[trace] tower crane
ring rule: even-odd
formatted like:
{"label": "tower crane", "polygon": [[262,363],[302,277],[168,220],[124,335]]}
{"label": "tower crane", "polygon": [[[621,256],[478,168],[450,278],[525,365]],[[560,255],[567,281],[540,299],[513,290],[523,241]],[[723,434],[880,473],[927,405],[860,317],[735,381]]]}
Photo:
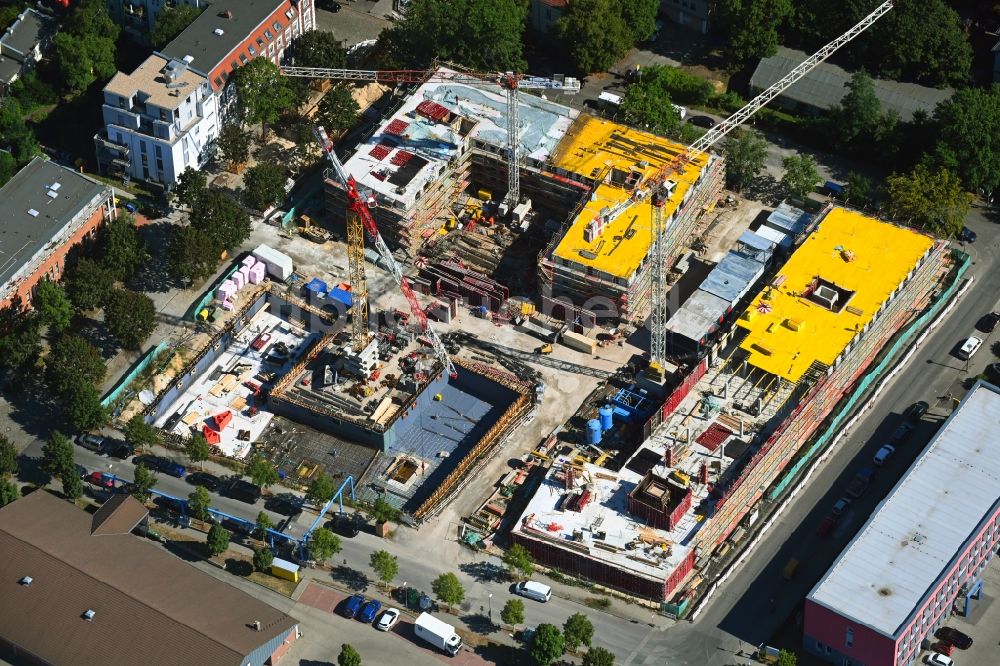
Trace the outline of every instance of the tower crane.
{"label": "tower crane", "polygon": [[[361,301],[352,314],[355,335],[363,329],[361,336],[352,338],[354,351],[358,352],[367,342],[367,290],[364,279],[363,240],[359,226],[363,226],[408,302],[412,313],[416,318],[422,331],[430,342],[436,356],[452,378],[457,378],[457,371],[448,354],[444,345],[433,328],[429,326],[426,315],[402,271],[379,232],[369,207],[371,201],[358,191],[355,179],[346,173],[325,130],[317,126],[313,132],[332,166],[336,177],[347,193],[349,212],[353,214],[354,220],[348,219],[348,253],[353,279],[360,262],[362,283],[355,288],[355,304]],[[352,223],[354,227],[352,237]]]}
{"label": "tower crane", "polygon": [[[896,0],[887,0],[843,34],[831,41],[794,68],[787,74],[705,134],[649,178],[642,189],[644,193],[629,200],[619,209],[612,211],[617,215],[650,193],[654,210],[653,243],[652,305],[650,319],[651,344],[650,367],[653,372],[662,375],[666,359],[667,334],[666,325],[668,317],[665,262],[676,248],[667,248],[663,210],[674,184],[667,178],[700,155],[704,154],[731,131],[753,116],[757,111],[783,92],[844,45],[850,42],[892,9]],[[675,244],[681,239],[673,239]]]}
{"label": "tower crane", "polygon": [[506,120],[507,132],[508,192],[505,200],[511,210],[520,202],[519,166],[520,162],[519,131],[519,90],[559,90],[572,93],[580,91],[580,81],[574,78],[557,76],[551,79],[508,72],[498,73],[486,73],[428,70],[365,70],[286,66],[281,66],[281,73],[287,76],[400,84],[420,84],[428,82],[443,82],[458,83],[475,86],[498,86],[505,91],[507,106]]}

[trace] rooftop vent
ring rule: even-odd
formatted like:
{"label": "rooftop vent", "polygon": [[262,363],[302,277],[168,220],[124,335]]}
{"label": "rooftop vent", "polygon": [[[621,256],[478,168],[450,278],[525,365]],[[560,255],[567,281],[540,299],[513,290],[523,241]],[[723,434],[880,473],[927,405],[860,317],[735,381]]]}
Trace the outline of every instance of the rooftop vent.
{"label": "rooftop vent", "polygon": [[29,585],[33,582],[33,578],[30,576],[25,576],[20,579],[19,583],[24,586],[28,586]]}
{"label": "rooftop vent", "polygon": [[194,58],[192,55],[185,55],[182,59],[185,63],[190,64],[193,62]]}
{"label": "rooftop vent", "polygon": [[48,186],[48,189],[55,190],[53,191],[57,191],[61,188],[61,183],[57,182],[54,183]]}
{"label": "rooftop vent", "polygon": [[82,614],[82,618],[88,621],[92,621],[96,614],[95,610],[88,609]]}
{"label": "rooftop vent", "polygon": [[227,9],[227,10],[218,13],[219,18],[232,19],[233,15],[232,11]]}
{"label": "rooftop vent", "polygon": [[220,28],[216,28],[213,32],[216,36],[221,36],[224,34],[224,30]]}
{"label": "rooftop vent", "polygon": [[32,208],[27,211],[29,215],[33,217],[36,217],[40,214],[37,210]]}
{"label": "rooftop vent", "polygon": [[53,199],[58,198],[58,192],[55,190],[50,189],[46,191],[47,196]]}

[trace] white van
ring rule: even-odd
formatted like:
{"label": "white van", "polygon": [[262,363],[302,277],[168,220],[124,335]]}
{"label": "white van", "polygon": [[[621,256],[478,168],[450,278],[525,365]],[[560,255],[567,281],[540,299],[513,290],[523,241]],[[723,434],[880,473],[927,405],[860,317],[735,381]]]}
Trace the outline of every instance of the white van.
{"label": "white van", "polygon": [[551,597],[551,588],[544,584],[533,581],[519,582],[515,587],[515,592],[519,595],[541,602],[547,602]]}
{"label": "white van", "polygon": [[970,336],[962,345],[957,355],[964,360],[970,359],[979,349],[983,342],[981,338],[974,336]]}

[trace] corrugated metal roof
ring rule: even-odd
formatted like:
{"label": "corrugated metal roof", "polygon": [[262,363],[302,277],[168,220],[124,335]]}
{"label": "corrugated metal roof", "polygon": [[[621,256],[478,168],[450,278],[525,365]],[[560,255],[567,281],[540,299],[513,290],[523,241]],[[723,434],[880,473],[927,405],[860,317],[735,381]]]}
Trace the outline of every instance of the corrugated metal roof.
{"label": "corrugated metal roof", "polygon": [[763,225],[757,229],[756,234],[784,248],[789,248],[792,244],[792,239],[789,235],[779,230]]}
{"label": "corrugated metal roof", "polygon": [[772,255],[776,242],[753,231],[747,230],[740,237],[738,242],[740,245],[738,249],[745,254],[761,262],[766,263]]}
{"label": "corrugated metal roof", "polygon": [[[828,109],[839,104],[848,91],[847,86],[853,74],[838,66],[828,63],[821,63],[783,93],[781,97],[821,109]],[[954,91],[950,89],[938,89],[888,80],[874,79],[875,93],[881,103],[883,111],[893,110],[905,121],[912,120],[914,112],[918,110],[930,112],[942,101],[949,99]],[[780,46],[776,55],[762,59],[751,77],[751,88],[762,90],[768,88],[805,60],[809,54]]]}
{"label": "corrugated metal roof", "polygon": [[808,596],[810,600],[887,636],[895,637],[951,567],[954,559],[980,530],[980,525],[997,511],[1000,500],[1000,389],[980,381],[975,385],[895,488]]}
{"label": "corrugated metal roof", "polygon": [[694,292],[682,306],[668,321],[666,327],[671,334],[683,336],[694,343],[698,343],[718,325],[718,319],[728,311],[729,304],[723,299],[700,289]]}
{"label": "corrugated metal roof", "polygon": [[786,203],[781,203],[766,219],[765,225],[794,236],[803,233],[813,218],[813,216],[798,208],[792,206]]}
{"label": "corrugated metal roof", "polygon": [[700,289],[717,296],[731,305],[735,304],[750,288],[762,274],[764,266],[761,262],[737,252],[730,251],[726,256],[709,274],[701,285]]}

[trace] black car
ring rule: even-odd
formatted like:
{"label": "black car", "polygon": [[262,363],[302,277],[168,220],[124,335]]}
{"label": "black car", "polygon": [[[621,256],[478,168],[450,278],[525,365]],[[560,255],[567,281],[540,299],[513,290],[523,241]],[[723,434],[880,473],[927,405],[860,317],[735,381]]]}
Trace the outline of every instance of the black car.
{"label": "black car", "polygon": [[964,633],[951,627],[943,626],[935,632],[935,637],[939,639],[947,642],[962,650],[968,649],[973,643],[973,639]]}
{"label": "black car", "polygon": [[292,498],[281,496],[268,499],[265,503],[265,508],[285,516],[296,516],[302,512],[302,502],[297,498]]}
{"label": "black car", "polygon": [[992,384],[1000,385],[1000,362],[996,362],[986,366],[985,373],[987,378]]}
{"label": "black car", "polygon": [[318,8],[335,13],[340,11],[342,7],[341,3],[330,0],[317,0],[315,4]]}
{"label": "black car", "polygon": [[133,463],[137,465],[141,464],[151,470],[162,472],[178,478],[183,478],[186,474],[186,468],[182,465],[164,457],[152,455],[144,455],[133,458]]}
{"label": "black car", "polygon": [[977,324],[977,328],[981,331],[987,333],[992,333],[1000,323],[1000,313],[995,312],[991,312],[982,317]]}
{"label": "black car", "polygon": [[118,440],[108,440],[104,450],[105,454],[111,457],[123,460],[126,460],[133,456],[135,452],[135,447],[126,442]]}
{"label": "black car", "polygon": [[924,401],[918,401],[910,406],[904,411],[903,416],[907,421],[914,422],[918,421],[926,414],[929,409],[929,404]]}
{"label": "black car", "polygon": [[909,436],[912,432],[914,427],[912,423],[905,421],[898,425],[891,435],[890,438],[890,444],[897,445],[903,443]]}
{"label": "black car", "polygon": [[258,486],[249,482],[241,480],[236,480],[231,484],[226,493],[229,497],[251,504],[255,504],[260,498],[263,490]]}
{"label": "black car", "polygon": [[708,129],[713,128],[717,122],[714,119],[708,116],[700,115],[691,117],[688,122],[696,126]]}
{"label": "black car", "polygon": [[333,518],[326,523],[324,527],[341,536],[348,538],[352,538],[356,536],[360,533],[360,526],[359,521],[349,514],[336,514]]}
{"label": "black car", "polygon": [[977,238],[977,233],[967,227],[963,227],[961,231],[958,236],[958,239],[963,243],[974,243]]}
{"label": "black car", "polygon": [[249,536],[255,531],[255,526],[243,521],[230,518],[226,518],[221,521],[220,525],[232,534],[247,536]]}
{"label": "black car", "polygon": [[220,484],[220,479],[216,476],[206,472],[198,471],[190,474],[186,477],[187,483],[203,487],[209,491],[213,491],[217,490]]}

